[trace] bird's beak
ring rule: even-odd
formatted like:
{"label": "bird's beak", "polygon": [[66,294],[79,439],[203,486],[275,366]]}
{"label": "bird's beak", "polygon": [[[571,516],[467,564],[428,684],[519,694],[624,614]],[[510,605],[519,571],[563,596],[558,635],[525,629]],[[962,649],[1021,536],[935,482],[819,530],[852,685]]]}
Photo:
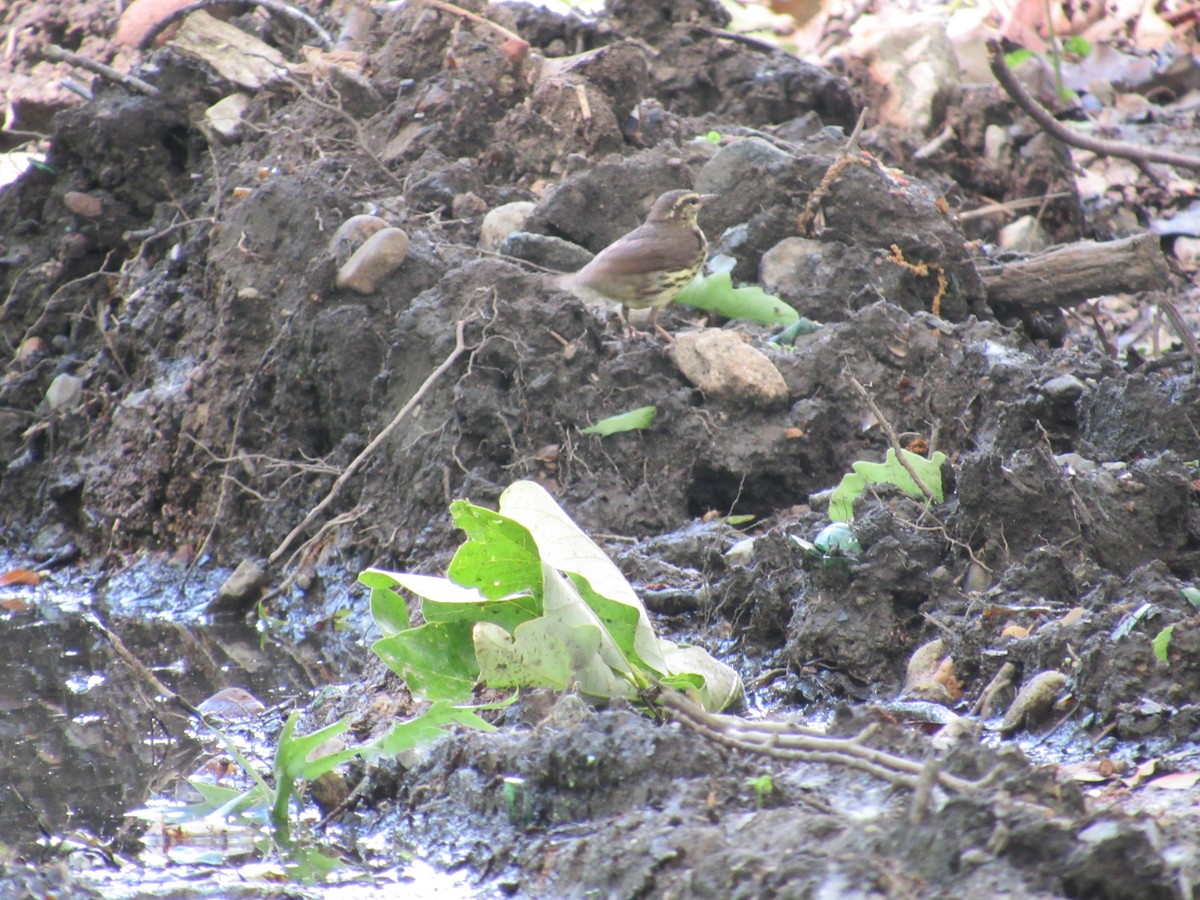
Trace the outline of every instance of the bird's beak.
{"label": "bird's beak", "polygon": [[702,204],[706,204],[715,200],[718,199],[719,195],[713,194],[701,194],[697,196]]}

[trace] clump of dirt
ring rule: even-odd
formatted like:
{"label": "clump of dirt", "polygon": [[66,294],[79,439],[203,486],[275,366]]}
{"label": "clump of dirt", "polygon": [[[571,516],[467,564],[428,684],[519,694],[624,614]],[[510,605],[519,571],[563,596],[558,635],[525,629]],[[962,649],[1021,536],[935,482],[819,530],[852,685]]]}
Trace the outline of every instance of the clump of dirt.
{"label": "clump of dirt", "polygon": [[[458,496],[489,504],[516,478],[536,479],[614,555],[669,631],[743,663],[755,703],[806,709],[809,703],[896,697],[915,647],[943,636],[967,708],[1008,662],[1016,671],[997,704],[1042,670],[1063,673],[1077,736],[1094,738],[1097,751],[1133,757],[1126,741],[1193,739],[1200,673],[1188,586],[1200,576],[1200,512],[1195,484],[1197,379],[1184,365],[1127,370],[1086,341],[996,317],[965,236],[938,189],[844,148],[857,113],[849,83],[787,54],[728,38],[720,5],[623,2],[595,21],[475,1],[462,7],[522,36],[526,50],[484,23],[420,2],[384,10],[354,79],[314,65],[253,94],[238,142],[219,141],[198,115],[233,88],[168,46],[150,53],[144,74],[164,90],[149,97],[98,81],[94,101],[58,115],[47,163],[0,193],[0,333],[11,354],[0,390],[5,536],[51,558],[69,544],[92,556],[167,546],[226,562],[269,554],[326,494],[342,471],[418,392],[420,399],[326,513],[342,518],[294,563],[348,580],[361,564],[439,572],[457,543],[445,507]],[[946,799],[936,816],[908,820],[881,788],[835,773],[836,809],[810,802],[812,767],[775,765],[778,791],[761,810],[745,785],[761,764],[621,710],[454,739],[413,769],[394,772],[397,827],[504,890],[565,887],[619,893],[865,892],[896,883],[993,892],[1165,897],[1196,861],[1168,861],[1150,820],[1087,811],[1078,791],[1017,761],[997,791]],[[615,312],[589,308],[516,261],[481,256],[476,249],[485,212],[513,200],[534,202],[526,230],[598,250],[639,222],[659,192],[685,186],[719,194],[700,219],[713,247],[733,257],[738,278],[761,281],[823,327],[790,345],[769,342],[770,329],[671,307],[660,319],[669,328],[734,327],[767,356],[787,386],[787,403],[771,409],[705,396],[655,340],[624,337]],[[857,559],[818,560],[801,548],[828,522],[826,491],[858,460],[880,460],[891,445],[885,423],[948,454],[944,503],[873,488],[856,501]],[[331,239],[341,222],[362,211],[381,216],[412,239],[404,264],[373,294],[337,290]],[[649,404],[658,410],[653,429],[601,438],[581,431],[599,419]],[[957,762],[981,777],[998,758],[966,739]],[[887,808],[872,833],[855,827],[846,811],[865,801]],[[290,51],[294,37],[254,16],[241,21]],[[524,807],[506,807],[498,782],[525,777]],[[1167,625],[1178,625],[1165,666],[1150,645]],[[1053,154],[1039,162],[1039,185],[1064,175]],[[921,756],[929,745],[892,731],[885,740]],[[465,351],[443,376],[431,379],[462,334]],[[962,170],[985,180],[966,134]],[[816,227],[800,227],[801,212],[819,189]],[[868,132],[863,141],[897,166],[906,164]],[[715,521],[733,513],[755,517],[740,528]],[[1118,848],[1128,868],[1109,871]]]}

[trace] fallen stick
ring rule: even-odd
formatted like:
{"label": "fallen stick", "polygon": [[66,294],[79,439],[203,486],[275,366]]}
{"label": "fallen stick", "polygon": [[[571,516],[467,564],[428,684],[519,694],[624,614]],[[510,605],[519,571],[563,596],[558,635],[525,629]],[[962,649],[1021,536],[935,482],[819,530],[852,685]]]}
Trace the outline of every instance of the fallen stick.
{"label": "fallen stick", "polygon": [[1083,241],[1057,247],[1029,259],[1000,266],[980,267],[979,272],[986,286],[988,302],[993,308],[1009,306],[1009,311],[1036,312],[1073,306],[1096,297],[1119,293],[1135,293],[1164,289],[1168,284],[1169,271],[1155,235],[1146,234],[1120,240],[1099,243]]}

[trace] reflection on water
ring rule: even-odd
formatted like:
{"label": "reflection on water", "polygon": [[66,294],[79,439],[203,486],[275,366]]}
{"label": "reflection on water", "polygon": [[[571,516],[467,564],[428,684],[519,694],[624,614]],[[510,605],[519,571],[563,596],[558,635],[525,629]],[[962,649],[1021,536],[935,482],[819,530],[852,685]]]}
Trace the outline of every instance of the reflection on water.
{"label": "reflection on water", "polygon": [[[165,684],[195,705],[222,688],[242,687],[271,704],[348,676],[341,665],[330,666],[320,645],[288,646],[261,635],[247,623],[199,624],[193,613],[212,592],[198,589],[190,599],[181,596],[175,619],[163,617],[162,595],[145,590],[160,579],[142,574],[135,582],[109,583],[102,596],[54,585],[0,587],[0,843],[31,852],[34,840],[79,831],[109,840],[126,827],[125,813],[193,767],[199,748],[188,737],[188,717],[160,697],[121,660],[105,636],[88,624],[84,614],[92,612],[118,634],[130,651]],[[161,581],[178,580],[178,571],[168,570]]]}

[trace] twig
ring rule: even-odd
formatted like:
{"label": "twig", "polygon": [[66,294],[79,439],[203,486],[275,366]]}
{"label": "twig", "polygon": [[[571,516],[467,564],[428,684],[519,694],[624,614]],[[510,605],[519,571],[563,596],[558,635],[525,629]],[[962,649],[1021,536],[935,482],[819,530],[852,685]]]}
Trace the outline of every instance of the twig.
{"label": "twig", "polygon": [[957,218],[961,222],[1031,207],[1040,207],[1047,201],[1061,199],[1071,196],[1069,192],[1056,192],[1047,194],[1040,198],[1036,197],[1016,199],[1000,203],[989,203],[975,209],[957,213]]}
{"label": "twig", "polygon": [[274,564],[285,554],[295,538],[313,522],[333,501],[344,486],[365,464],[386,440],[391,433],[420,402],[440,376],[450,369],[459,357],[468,349],[465,340],[465,327],[471,319],[459,319],[456,326],[456,346],[449,355],[428,377],[392,420],[346,468],[334,483],[327,494],[285,538],[268,559],[268,564]]}
{"label": "twig", "polygon": [[1191,358],[1195,369],[1200,369],[1200,348],[1194,335],[1173,301],[1165,297],[1156,297],[1155,301],[1162,312],[1171,323],[1173,329],[1183,344],[1186,351]]}
{"label": "twig", "polygon": [[853,164],[870,165],[858,155],[858,147],[861,134],[869,108],[863,107],[855,127],[840,156],[830,165],[819,184],[810,195],[805,208],[797,218],[797,229],[800,235],[808,235],[821,204],[836,179],[844,169]]}
{"label": "twig", "polygon": [[713,741],[729,747],[783,759],[836,764],[866,772],[894,784],[917,790],[923,777],[954,793],[967,794],[979,791],[997,780],[1003,772],[999,765],[980,780],[973,781],[935,769],[930,774],[925,763],[871,747],[864,743],[877,731],[878,725],[869,725],[853,738],[834,738],[794,727],[776,728],[780,723],[753,722],[734,716],[709,713],[677,691],[665,687],[655,699],[671,717]]}
{"label": "twig", "polygon": [[999,41],[988,40],[989,64],[994,75],[1013,101],[1044,130],[1053,137],[1067,145],[1109,156],[1128,159],[1140,165],[1153,162],[1189,169],[1200,169],[1200,157],[1149,148],[1124,142],[1101,139],[1078,133],[1056,120],[1051,113],[1032,96],[1004,61],[1004,55]]}
{"label": "twig", "polygon": [[333,42],[332,36],[320,26],[318,22],[306,13],[277,0],[199,0],[174,11],[154,24],[143,36],[138,45],[138,49],[143,50],[150,46],[160,33],[171,24],[193,13],[213,6],[232,5],[244,6],[248,4],[261,7],[269,11],[302,23],[313,31],[321,43],[322,47],[329,48]]}
{"label": "twig", "polygon": [[180,695],[168,687],[130,651],[119,636],[102,623],[94,613],[86,612],[83,617],[85,621],[102,634],[108,640],[114,651],[134,672],[158,693],[179,707],[189,716],[201,722],[206,721],[203,713]]}
{"label": "twig", "polygon": [[946,125],[941,132],[923,146],[913,153],[913,158],[922,160],[930,157],[955,136],[955,132],[950,125]]}
{"label": "twig", "polygon": [[482,16],[451,3],[440,0],[424,0],[426,6],[430,6],[461,17],[476,23],[490,28],[507,39],[527,43],[524,38],[512,31]]}
{"label": "twig", "polygon": [[854,376],[849,376],[850,383],[863,397],[872,413],[880,423],[898,460],[920,490],[930,502],[936,501],[935,495],[924,483],[906,458],[896,432],[865,388],[857,380]]}
{"label": "twig", "polygon": [[158,88],[141,79],[118,71],[104,64],[64,49],[55,45],[49,45],[43,49],[42,53],[47,59],[69,63],[92,72],[135,91],[151,96],[156,96],[161,92]]}
{"label": "twig", "polygon": [[1016,673],[1016,666],[1010,662],[1005,662],[981,694],[971,711],[971,715],[978,718],[982,721],[988,717],[992,703],[998,693],[1013,684]]}

